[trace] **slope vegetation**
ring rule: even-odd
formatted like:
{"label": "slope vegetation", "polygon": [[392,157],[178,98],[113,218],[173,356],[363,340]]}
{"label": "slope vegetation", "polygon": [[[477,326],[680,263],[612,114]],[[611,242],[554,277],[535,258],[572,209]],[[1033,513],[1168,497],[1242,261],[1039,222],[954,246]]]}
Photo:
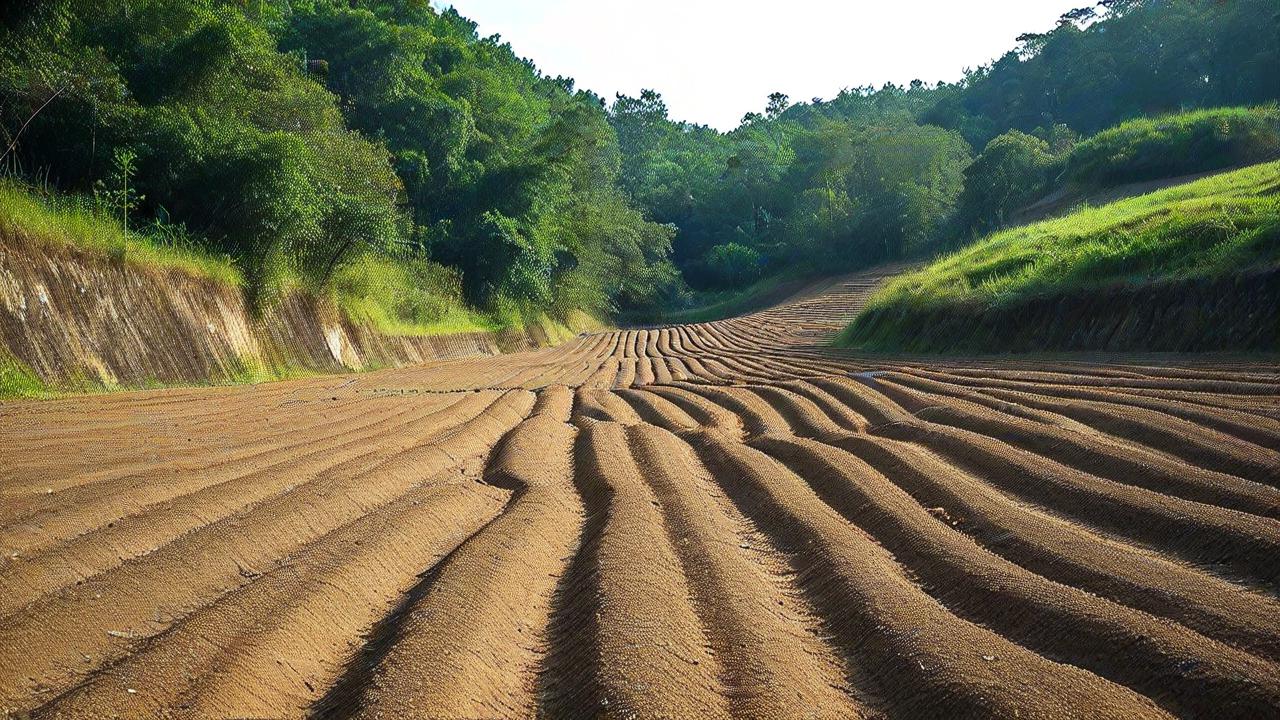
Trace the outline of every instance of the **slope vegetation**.
{"label": "slope vegetation", "polygon": [[844,346],[915,351],[1080,349],[1169,350],[1274,349],[1280,346],[1280,180],[1280,164],[1274,161],[1096,208],[1087,208],[1061,218],[999,232],[915,272],[895,278],[837,340]]}

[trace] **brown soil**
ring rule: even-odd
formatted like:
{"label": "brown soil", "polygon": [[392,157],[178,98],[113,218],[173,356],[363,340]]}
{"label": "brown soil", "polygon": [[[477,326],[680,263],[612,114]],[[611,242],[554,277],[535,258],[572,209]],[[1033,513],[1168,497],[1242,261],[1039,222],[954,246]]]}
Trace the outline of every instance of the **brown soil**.
{"label": "brown soil", "polygon": [[1280,705],[1280,367],[1260,361],[1173,357],[912,360],[842,355],[822,346],[885,276],[882,272],[851,277],[767,311],[723,322],[586,335],[555,349],[249,387],[171,390],[0,404],[0,708],[6,716],[48,718],[532,718],[1277,717]]}

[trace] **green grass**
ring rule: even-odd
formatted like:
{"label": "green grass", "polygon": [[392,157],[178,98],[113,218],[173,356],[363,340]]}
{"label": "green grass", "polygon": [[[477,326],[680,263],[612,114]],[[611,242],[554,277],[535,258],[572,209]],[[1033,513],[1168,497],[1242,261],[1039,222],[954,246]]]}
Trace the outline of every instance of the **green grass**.
{"label": "green grass", "polygon": [[745,314],[765,307],[782,299],[793,290],[798,288],[812,276],[792,272],[785,272],[778,275],[766,277],[740,290],[695,293],[690,302],[692,307],[668,311],[650,311],[625,315],[622,320],[634,324],[681,324],[710,322]]}
{"label": "green grass", "polygon": [[130,265],[177,270],[237,287],[244,285],[243,274],[229,258],[206,252],[189,244],[161,242],[139,233],[125,231],[119,222],[99,216],[88,201],[70,196],[45,196],[34,193],[30,188],[10,180],[0,180],[0,236],[17,238],[51,247],[72,247],[107,256]]}
{"label": "green grass", "polygon": [[503,328],[500,320],[468,307],[461,298],[461,282],[455,271],[428,261],[399,262],[371,255],[365,255],[341,267],[337,272],[328,290],[346,316],[354,322],[368,324],[387,335],[406,336],[451,334],[471,332],[491,332]]}
{"label": "green grass", "polygon": [[[910,320],[949,309],[1012,306],[1034,296],[1057,295],[1118,285],[1222,277],[1252,269],[1280,266],[1280,162],[1270,162],[1095,208],[1085,208],[1065,217],[999,232],[916,271],[895,278],[871,300],[866,310],[837,339],[837,345],[892,348],[912,332]],[[897,317],[896,326],[886,325],[884,317]]]}
{"label": "green grass", "polygon": [[1267,161],[1280,158],[1280,107],[1270,105],[1257,107],[1234,107],[1210,109],[1132,120],[1101,132],[1076,145],[1065,159],[1065,177],[1076,184],[1087,187],[1106,187],[1119,184],[1179,176]]}
{"label": "green grass", "polygon": [[50,390],[31,368],[0,347],[0,399],[21,398],[46,398],[52,394]]}

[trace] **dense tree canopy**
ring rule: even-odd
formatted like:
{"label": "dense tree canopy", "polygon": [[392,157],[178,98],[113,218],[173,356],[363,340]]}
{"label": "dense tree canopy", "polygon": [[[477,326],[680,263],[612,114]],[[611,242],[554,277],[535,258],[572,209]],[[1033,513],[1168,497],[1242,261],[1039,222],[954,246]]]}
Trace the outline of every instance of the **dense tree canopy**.
{"label": "dense tree canopy", "polygon": [[[647,90],[637,98],[619,96],[609,111],[623,151],[622,185],[656,220],[677,225],[674,260],[695,287],[727,287],[751,280],[753,274],[724,271],[729,244],[753,250],[760,268],[815,267],[825,270],[926,253],[1000,226],[1012,212],[1026,205],[1063,177],[1063,164],[1080,134],[1090,135],[1125,120],[1200,107],[1264,103],[1280,97],[1280,8],[1271,0],[1160,2],[1156,0],[1112,0],[1067,13],[1051,31],[1022,35],[1018,47],[989,65],[969,71],[960,82],[847,89],[835,97],[788,105],[786,96],[772,95],[764,112],[747,114],[740,127],[727,134],[670,120],[660,94]],[[1113,168],[1109,181],[1176,174],[1268,157],[1270,121],[1253,112],[1214,117],[1233,124],[1222,139],[1184,144],[1197,158],[1152,144],[1131,169]],[[1105,137],[1072,156],[1079,164],[1090,147],[1101,149]],[[1164,157],[1165,167],[1143,171],[1157,156]],[[1134,140],[1136,126],[1119,140]]]}
{"label": "dense tree canopy", "polygon": [[184,224],[201,238],[238,258],[258,287],[275,274],[290,272],[323,284],[337,267],[371,251],[398,257],[426,257],[459,270],[468,299],[482,305],[581,308],[600,311],[653,298],[678,279],[668,263],[672,230],[644,219],[617,185],[621,154],[599,98],[574,90],[572,81],[545,77],[496,38],[480,38],[472,22],[423,2],[124,0],[105,4],[80,0],[55,0],[6,6],[0,54],[0,123],[10,134],[29,123],[5,159],[8,167],[49,177],[60,188],[89,192],[110,179],[118,150],[137,156],[130,172],[138,195],[136,214]]}
{"label": "dense tree canopy", "polygon": [[829,271],[934,252],[998,226],[1057,182],[1110,183],[1209,169],[1277,152],[1275,109],[1243,110],[1148,126],[1133,123],[1076,143],[1122,121],[1200,107],[1259,104],[1280,98],[1280,11],[1272,0],[1112,0],[1070,12],[1049,32],[1025,34],[1013,51],[953,83],[846,89],[833,98],[796,102],[777,92],[728,133],[671,119],[660,94],[651,90],[606,102],[564,78],[547,77],[496,37],[479,37],[475,23],[423,0],[20,0],[0,6],[0,122],[4,170],[62,189],[92,195],[128,224],[161,223],[237,259],[258,292],[292,276],[320,286],[369,255],[394,258],[424,283],[438,270],[474,304],[484,307],[612,309],[670,303],[686,296],[682,288],[735,288],[788,269]]}

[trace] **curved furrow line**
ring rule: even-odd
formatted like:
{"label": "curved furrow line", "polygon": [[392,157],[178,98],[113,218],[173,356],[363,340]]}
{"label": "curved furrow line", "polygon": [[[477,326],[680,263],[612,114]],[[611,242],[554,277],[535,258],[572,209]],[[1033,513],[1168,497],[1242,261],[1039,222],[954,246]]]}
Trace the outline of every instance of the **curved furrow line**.
{"label": "curved furrow line", "polygon": [[975,433],[950,426],[923,422],[869,385],[877,382],[871,378],[852,380],[834,378],[814,381],[873,422],[872,433],[921,445],[1010,494],[1039,505],[1057,515],[1085,523],[1091,527],[1168,552],[1231,579],[1269,586],[1280,580],[1280,568],[1272,559],[1280,546],[1280,524],[1273,520],[1170,496],[1161,493],[1100,478]]}
{"label": "curved furrow line", "polygon": [[1187,391],[1225,395],[1260,396],[1274,396],[1276,392],[1276,383],[1263,381],[1237,381],[1228,377],[1220,379],[1153,378],[1119,373],[1113,370],[1106,374],[1088,375],[1073,373],[1048,372],[1041,370],[1015,370],[993,369],[974,370],[958,368],[951,371],[956,374],[980,377],[986,376],[1058,385],[1063,384],[1089,387]]}
{"label": "curved furrow line", "polygon": [[1089,427],[1169,453],[1212,470],[1215,463],[1223,471],[1248,479],[1280,477],[1280,453],[1225,433],[1157,410],[1094,400],[1062,400],[1036,393],[991,388],[980,394],[933,380],[895,373],[885,373],[880,378],[928,391],[947,394],[986,404],[1013,403],[1071,419]]}
{"label": "curved furrow line", "polygon": [[669,356],[664,359],[669,377],[661,381],[657,384],[669,384],[673,382],[689,382],[697,379],[696,374],[691,371],[687,365],[685,360],[679,357],[673,356]]}
{"label": "curved furrow line", "polygon": [[197,426],[213,424],[246,412],[263,413],[267,405],[262,401],[279,396],[279,388],[203,388],[184,391],[166,390],[150,394],[131,392],[63,400],[50,400],[23,410],[5,406],[3,416],[23,419],[21,423],[13,423],[11,427],[0,427],[0,439],[40,438],[46,448],[55,448],[62,442],[92,440],[102,432],[128,432],[147,428],[159,416],[176,423],[186,423]]}
{"label": "curved furrow line", "polygon": [[822,440],[858,457],[909,494],[942,521],[970,536],[984,548],[1061,584],[1079,588],[1135,608],[1179,622],[1204,635],[1275,661],[1280,661],[1280,629],[1274,621],[1280,614],[1280,602],[1176,563],[1167,558],[1094,533],[1082,527],[1021,504],[938,457],[911,444],[867,435],[847,435]]}
{"label": "curved furrow line", "polygon": [[695,429],[700,427],[700,423],[678,405],[662,396],[645,390],[633,389],[622,389],[615,391],[617,395],[630,404],[635,413],[645,422],[673,432]]}
{"label": "curved furrow line", "polygon": [[[353,425],[351,409],[364,403],[357,401],[325,406],[324,411],[306,414],[295,412],[262,419],[243,415],[234,423],[222,423],[202,434],[178,425],[169,426],[168,417],[152,418],[149,429],[127,433],[131,442],[121,443],[115,451],[128,461],[113,462],[104,451],[112,451],[111,447],[92,446],[83,449],[92,455],[92,462],[87,464],[84,453],[68,454],[66,447],[83,447],[83,441],[64,441],[50,446],[30,444],[35,435],[9,444],[14,469],[6,473],[0,493],[10,498],[0,510],[0,523],[17,516],[30,504],[48,504],[63,493],[104,483],[129,481],[155,469],[160,460],[180,456],[199,459],[188,462],[191,469],[197,470],[288,449],[296,435],[291,434],[294,428],[303,433],[329,435]],[[402,411],[398,404],[379,401],[372,412],[362,413],[363,417],[391,417]],[[138,444],[144,444],[150,451],[146,459],[139,460]]]}
{"label": "curved furrow line", "polygon": [[1178,399],[1154,397],[1125,392],[1068,386],[1042,385],[1007,380],[962,378],[948,373],[914,369],[910,374],[954,385],[964,385],[984,394],[989,390],[1007,390],[1030,393],[1067,400],[1089,400],[1138,407],[1164,413],[1190,422],[1199,424],[1265,447],[1280,447],[1280,422],[1242,411]]}
{"label": "curved furrow line", "polygon": [[689,446],[671,433],[643,423],[627,430],[629,445],[661,507],[669,540],[679,556],[695,607],[723,669],[731,715],[736,718],[773,718],[797,716],[864,717],[872,715],[842,688],[847,671],[833,650],[815,634],[813,612],[798,600],[798,591],[791,586],[775,553],[759,535],[750,531],[744,521],[715,498],[720,493]]}
{"label": "curved furrow line", "polygon": [[652,384],[668,384],[674,381],[673,374],[668,365],[670,361],[666,358],[659,357],[651,360],[651,364],[653,376]]}
{"label": "curved furrow line", "polygon": [[706,367],[700,358],[691,356],[683,356],[680,360],[692,376],[689,381],[700,380],[712,384],[719,384],[723,382],[722,380]]}
{"label": "curved furrow line", "polygon": [[1273,561],[1280,549],[1280,529],[1275,521],[1099,478],[975,433],[935,424],[893,424],[871,429],[877,435],[921,444],[1009,493],[1047,508],[1054,513],[1182,557],[1234,580],[1270,586],[1280,580],[1280,567]]}
{"label": "curved furrow line", "polygon": [[1271,518],[1280,517],[1280,489],[1203,469],[1148,450],[1143,446],[1114,441],[1107,435],[1091,435],[1031,421],[957,398],[905,389],[882,376],[879,387],[888,398],[899,401],[900,394],[907,393],[917,402],[930,403],[928,407],[916,413],[916,417],[929,422],[943,424],[980,433],[1102,478],[1188,499]]}
{"label": "curved furrow line", "polygon": [[580,387],[594,389],[606,389],[614,386],[614,382],[620,370],[619,361],[615,358],[610,358],[603,361],[599,367],[578,386]]}
{"label": "curved furrow line", "polygon": [[639,386],[649,385],[655,383],[655,373],[653,367],[654,362],[649,356],[640,356],[636,362],[636,370],[634,379],[632,385]]}
{"label": "curved furrow line", "polygon": [[815,441],[772,436],[753,439],[751,445],[772,455],[806,481],[828,505],[875,538],[936,598],[954,613],[1048,657],[1083,668],[1147,695],[1176,714],[1224,713],[1238,717],[1255,717],[1280,705],[1280,665],[1273,664],[1152,616],[1048,580],[987,551],[928,512],[906,493],[853,455]]}
{"label": "curved furrow line", "polygon": [[1110,404],[1084,400],[1058,401],[1044,397],[994,390],[987,393],[1002,399],[1013,397],[1020,402],[1069,417],[1107,433],[1143,444],[1207,469],[1231,474],[1252,481],[1280,487],[1280,452],[1160,412],[1135,407],[1119,408]]}
{"label": "curved furrow line", "polygon": [[746,431],[739,416],[703,396],[688,390],[683,386],[670,385],[672,386],[649,386],[638,391],[653,394],[672,403],[692,418],[698,425],[722,430],[737,436],[743,436]]}
{"label": "curved furrow line", "polygon": [[711,379],[708,384],[715,385],[725,385],[758,380],[760,376],[757,372],[746,368],[731,358],[721,355],[704,354],[699,357],[700,363],[706,368]]}
{"label": "curved furrow line", "polygon": [[887,552],[819,499],[803,481],[770,457],[714,430],[694,438],[694,449],[733,501],[779,548],[791,554],[801,589],[824,617],[828,633],[853,664],[875,684],[871,690],[883,700],[890,717],[908,718],[1073,717],[1155,718],[1169,716],[1147,698],[1074,667],[1053,662],[980,627],[956,617],[911,582]]}
{"label": "curved furrow line", "polygon": [[724,675],[694,610],[678,558],[668,542],[656,499],[643,481],[628,448],[622,425],[587,422],[579,434],[574,456],[575,476],[589,519],[579,556],[583,559],[570,574],[560,596],[568,596],[560,610],[572,623],[560,625],[561,631],[582,634],[573,640],[553,631],[552,638],[561,645],[553,651],[542,677],[543,714],[550,717],[665,718],[729,718],[730,712],[720,678]]}
{"label": "curved furrow line", "polygon": [[614,388],[631,387],[635,384],[636,372],[636,366],[637,360],[633,357],[626,357],[620,361],[619,370],[613,384]]}
{"label": "curved furrow line", "polygon": [[[699,358],[706,367],[712,368],[713,376],[718,381],[742,381],[759,380],[767,377],[767,373],[763,372],[759,367],[735,355],[715,352],[715,353],[702,353]],[[713,367],[722,368],[719,372]]]}
{"label": "curved furrow line", "polygon": [[759,395],[740,386],[727,387],[687,384],[667,386],[682,389],[697,395],[735,415],[748,435],[785,432],[789,431],[790,423],[782,414]]}
{"label": "curved furrow line", "polygon": [[255,581],[182,618],[165,631],[139,644],[137,652],[94,674],[88,681],[40,708],[34,717],[301,717],[322,690],[335,679],[350,649],[419,575],[501,510],[505,494],[492,487],[441,480],[440,484],[419,486],[399,499],[322,538]]}
{"label": "curved furrow line", "polygon": [[411,448],[429,443],[439,433],[473,418],[485,410],[497,397],[496,393],[468,394],[462,401],[400,426],[369,443],[375,436],[353,439],[334,448],[326,448],[291,460],[283,466],[258,472],[205,488],[108,523],[89,532],[28,555],[0,569],[0,616],[13,612],[45,595],[91,578],[131,560],[152,553],[173,540],[202,527],[294,491],[319,478],[358,475]]}
{"label": "curved furrow line", "polygon": [[616,422],[622,424],[637,424],[643,422],[632,407],[612,392],[607,390],[579,390],[575,393],[575,415],[594,421],[605,422]]}
{"label": "curved furrow line", "polygon": [[376,658],[361,658],[355,674],[363,680],[327,698],[318,710],[323,717],[412,717],[427,707],[435,718],[515,718],[535,716],[538,702],[533,683],[548,644],[547,629],[553,593],[574,551],[583,522],[583,507],[572,484],[574,428],[567,424],[572,401],[569,389],[555,386],[543,392],[534,413],[506,436],[486,471],[486,481],[514,492],[505,512],[455,550],[406,605],[385,650]]}
{"label": "curved furrow line", "polygon": [[830,393],[807,380],[796,380],[780,383],[780,386],[808,399],[815,404],[842,429],[856,433],[865,433],[869,425],[867,419],[840,401]]}
{"label": "curved furrow line", "polygon": [[[131,652],[127,639],[153,636],[178,618],[249,582],[312,541],[403,495],[422,481],[484,453],[527,414],[533,403],[532,393],[511,390],[479,416],[438,436],[431,445],[418,447],[390,459],[367,472],[351,477],[322,477],[288,493],[191,532],[157,550],[36,603],[19,616],[10,616],[0,628],[0,660],[13,670],[15,685],[0,687],[0,707],[30,703],[31,691],[46,688],[58,691],[76,682],[77,675]],[[33,656],[28,650],[38,644],[45,651]]]}
{"label": "curved furrow line", "polygon": [[846,432],[845,428],[811,399],[786,387],[769,385],[748,385],[744,387],[757,395],[781,415],[793,434],[808,437],[819,437]]}
{"label": "curved furrow line", "polygon": [[207,460],[189,466],[183,463],[163,465],[158,459],[144,472],[114,480],[105,480],[35,497],[31,502],[16,502],[13,515],[4,519],[4,526],[0,528],[0,548],[28,555],[34,550],[68,539],[151,506],[209,487],[263,473],[324,451],[343,447],[355,441],[367,441],[425,414],[427,409],[440,407],[445,395],[408,405],[401,403],[398,410],[390,415],[356,416],[343,423],[329,426],[333,433],[256,451],[240,459],[220,463]]}

